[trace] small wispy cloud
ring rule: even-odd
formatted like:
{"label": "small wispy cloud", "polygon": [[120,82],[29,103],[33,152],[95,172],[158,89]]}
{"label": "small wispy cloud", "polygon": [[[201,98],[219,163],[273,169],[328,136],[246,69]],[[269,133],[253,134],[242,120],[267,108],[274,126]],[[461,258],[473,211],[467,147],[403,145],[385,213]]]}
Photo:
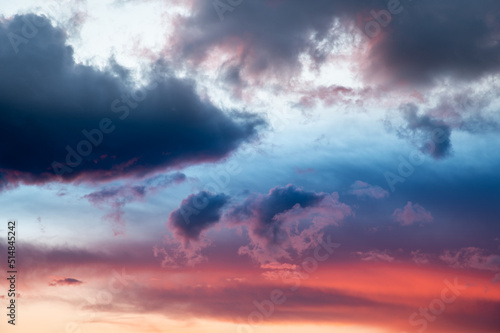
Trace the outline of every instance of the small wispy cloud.
{"label": "small wispy cloud", "polygon": [[56,286],[75,285],[79,285],[83,283],[82,281],[72,278],[65,278],[61,279],[53,279],[49,284],[49,286]]}
{"label": "small wispy cloud", "polygon": [[358,197],[364,198],[368,198],[381,199],[389,196],[389,192],[385,190],[379,186],[369,184],[365,182],[357,180],[354,184],[353,183],[350,187],[349,193]]}

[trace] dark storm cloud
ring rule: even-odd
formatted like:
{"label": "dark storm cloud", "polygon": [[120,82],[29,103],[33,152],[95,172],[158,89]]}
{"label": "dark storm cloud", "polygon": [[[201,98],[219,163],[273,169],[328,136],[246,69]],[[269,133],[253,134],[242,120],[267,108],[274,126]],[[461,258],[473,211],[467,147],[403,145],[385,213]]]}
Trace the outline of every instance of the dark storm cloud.
{"label": "dark storm cloud", "polygon": [[202,231],[219,222],[222,212],[222,208],[229,202],[229,197],[223,194],[213,194],[209,192],[204,191],[191,195],[182,201],[181,206],[170,214],[169,220],[169,224],[185,241],[198,239]]}
{"label": "dark storm cloud", "polygon": [[[260,73],[265,70],[279,72],[297,67],[300,53],[309,53],[316,63],[321,63],[331,52],[341,33],[347,32],[355,23],[363,35],[367,22],[377,23],[374,18],[384,10],[393,9],[390,22],[379,25],[380,31],[370,51],[370,66],[373,75],[386,71],[393,80],[420,83],[427,83],[439,75],[449,75],[462,78],[474,78],[500,70],[500,2],[493,0],[477,2],[466,0],[377,1],[323,0],[312,1],[292,0],[271,2],[266,0],[244,1],[237,6],[228,6],[233,10],[224,10],[222,22],[212,1],[197,0],[194,5],[195,13],[180,26],[177,38],[180,54],[200,61],[208,52],[216,47],[226,47],[226,51],[233,49],[238,45],[244,46],[235,63],[246,68],[252,73]],[[333,25],[336,18],[341,25]]]}
{"label": "dark storm cloud", "polygon": [[234,111],[229,115],[197,96],[193,82],[168,76],[166,66],[159,66],[155,73],[156,80],[139,90],[134,89],[124,73],[113,62],[106,71],[74,63],[73,49],[65,44],[66,36],[63,30],[54,27],[44,18],[33,15],[17,16],[0,23],[0,139],[3,143],[0,148],[1,187],[22,182],[31,184],[54,180],[56,173],[65,181],[85,178],[94,180],[107,179],[127,175],[143,176],[151,171],[190,164],[217,160],[226,156],[242,143],[256,134],[256,127],[263,123],[261,119],[248,113]]}

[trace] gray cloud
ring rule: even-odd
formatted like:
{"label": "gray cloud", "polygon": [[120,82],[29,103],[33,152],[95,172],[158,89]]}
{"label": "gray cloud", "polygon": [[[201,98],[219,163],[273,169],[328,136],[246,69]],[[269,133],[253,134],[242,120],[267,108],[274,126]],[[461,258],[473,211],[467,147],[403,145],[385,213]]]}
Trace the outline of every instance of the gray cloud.
{"label": "gray cloud", "polygon": [[[243,51],[236,55],[235,65],[257,75],[263,72],[280,73],[292,72],[299,67],[299,55],[308,53],[316,64],[322,63],[332,52],[343,34],[354,35],[352,28],[357,24],[360,32],[364,33],[366,23],[375,20],[371,13],[388,9],[388,1],[363,0],[359,1],[339,0],[320,0],[309,2],[299,0],[277,1],[258,0],[254,1],[245,1],[232,10],[225,12],[222,22],[211,1],[196,0],[194,4],[195,13],[187,18],[179,27],[176,38],[179,55],[182,59],[186,57],[198,61],[202,60],[210,50],[220,46],[230,53],[231,46],[241,46]],[[391,22],[384,27],[371,48],[370,55],[370,72],[374,75],[380,73],[389,74],[389,81],[408,82],[419,84],[431,84],[435,78],[444,75],[464,79],[471,79],[497,72],[500,68],[499,58],[500,54],[500,2],[493,0],[485,0],[480,3],[464,0],[422,0],[417,2],[401,1],[399,13],[391,15]],[[234,75],[239,72],[232,66],[228,66],[228,77],[236,83],[241,80]]]}

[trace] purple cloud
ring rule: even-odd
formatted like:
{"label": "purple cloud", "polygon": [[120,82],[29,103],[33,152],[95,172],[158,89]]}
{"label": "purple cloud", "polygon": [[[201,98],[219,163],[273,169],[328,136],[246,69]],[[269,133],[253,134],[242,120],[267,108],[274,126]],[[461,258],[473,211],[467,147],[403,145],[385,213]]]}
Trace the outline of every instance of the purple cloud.
{"label": "purple cloud", "polygon": [[350,187],[349,193],[362,198],[367,198],[381,199],[389,196],[389,192],[378,186],[371,185],[367,183],[358,180],[353,184]]}
{"label": "purple cloud", "polygon": [[392,215],[400,224],[404,226],[408,226],[417,223],[425,223],[432,222],[433,218],[430,212],[426,211],[423,207],[417,204],[413,204],[409,201],[403,209],[396,209]]}
{"label": "purple cloud", "polygon": [[468,248],[463,248],[456,251],[446,250],[444,252],[439,258],[446,263],[452,267],[459,268],[469,268],[483,270],[496,271],[500,270],[500,255],[488,254],[484,253],[487,251],[476,247],[466,247]]}
{"label": "purple cloud", "polygon": [[248,198],[242,204],[234,206],[227,216],[230,221],[247,225],[249,229],[250,244],[240,247],[239,253],[247,255],[261,264],[283,260],[289,260],[294,257],[302,255],[307,250],[312,248],[318,244],[319,239],[323,237],[323,229],[330,225],[338,225],[344,218],[352,213],[351,208],[347,205],[339,201],[338,193],[329,194],[306,191],[293,185],[288,185],[284,187],[276,187],[270,190],[267,195],[255,195]]}
{"label": "purple cloud", "polygon": [[355,254],[361,257],[361,260],[366,261],[384,261],[391,262],[395,260],[395,258],[387,253],[387,251],[371,250],[372,251],[362,252],[356,252]]}

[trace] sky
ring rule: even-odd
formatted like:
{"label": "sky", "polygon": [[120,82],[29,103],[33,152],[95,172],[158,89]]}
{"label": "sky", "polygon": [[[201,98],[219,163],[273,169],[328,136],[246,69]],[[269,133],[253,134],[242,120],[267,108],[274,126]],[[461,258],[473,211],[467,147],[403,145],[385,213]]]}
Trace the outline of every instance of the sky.
{"label": "sky", "polygon": [[[500,331],[500,97],[500,2],[492,0],[184,0],[122,0],[0,1],[0,233],[2,332],[79,333],[223,332],[228,333],[334,332],[343,333],[494,333]],[[15,246],[15,296],[10,294],[9,247]],[[9,221],[16,221],[14,244],[8,242]],[[7,307],[15,301],[14,322]]]}

